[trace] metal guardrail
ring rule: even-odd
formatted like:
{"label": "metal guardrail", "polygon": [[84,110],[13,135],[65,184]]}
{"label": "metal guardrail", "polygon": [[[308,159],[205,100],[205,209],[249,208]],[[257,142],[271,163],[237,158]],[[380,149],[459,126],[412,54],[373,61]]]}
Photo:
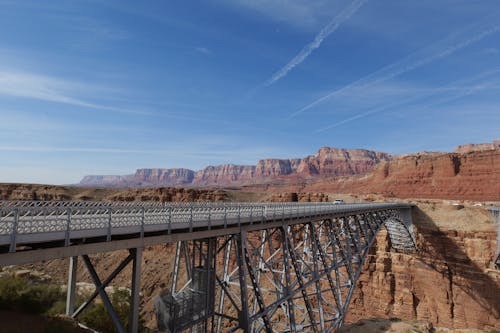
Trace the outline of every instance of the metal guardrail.
{"label": "metal guardrail", "polygon": [[409,208],[411,204],[391,203],[364,203],[348,204],[318,203],[164,203],[148,202],[144,203],[130,202],[82,202],[60,201],[0,201],[0,245],[9,245],[11,252],[15,252],[16,245],[61,240],[68,246],[72,239],[105,236],[107,241],[111,240],[112,236],[135,233],[140,233],[141,238],[147,232],[181,229],[190,229],[202,227],[222,226],[226,227],[248,223],[264,222],[294,217],[304,217],[331,213],[354,212],[386,209]]}

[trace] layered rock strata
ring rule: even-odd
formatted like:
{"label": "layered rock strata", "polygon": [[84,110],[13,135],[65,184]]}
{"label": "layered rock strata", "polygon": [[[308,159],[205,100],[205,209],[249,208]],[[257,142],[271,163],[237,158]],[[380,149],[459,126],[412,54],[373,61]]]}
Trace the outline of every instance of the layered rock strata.
{"label": "layered rock strata", "polygon": [[362,149],[343,149],[323,147],[314,155],[303,158],[285,159],[263,159],[258,161],[257,165],[243,165],[227,164],[216,166],[210,166],[198,171],[186,169],[138,169],[134,175],[118,176],[85,176],[79,184],[80,186],[107,187],[134,187],[157,186],[238,186],[249,184],[272,182],[276,180],[291,181],[319,176],[341,176],[361,174],[369,172],[380,162],[392,160],[390,154]]}
{"label": "layered rock strata", "polygon": [[384,231],[377,238],[377,242],[366,261],[351,302],[348,313],[348,322],[353,322],[363,318],[372,317],[389,318],[393,317],[431,322],[435,326],[459,328],[500,329],[500,273],[490,269],[495,249],[496,236],[494,232],[486,232],[443,230],[432,228],[423,228],[417,225],[417,240],[419,252],[411,255],[391,252],[387,235]]}

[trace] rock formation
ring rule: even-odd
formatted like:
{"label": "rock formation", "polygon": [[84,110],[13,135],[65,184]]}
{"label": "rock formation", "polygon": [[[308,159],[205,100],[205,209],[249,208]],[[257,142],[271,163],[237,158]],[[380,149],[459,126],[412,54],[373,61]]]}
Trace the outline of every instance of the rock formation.
{"label": "rock formation", "polygon": [[500,200],[500,149],[494,150],[474,151],[467,153],[441,153],[406,155],[391,161],[378,164],[372,172],[362,177],[337,178],[325,179],[313,182],[304,187],[303,190],[314,192],[318,191],[350,193],[379,193],[386,196],[432,198],[483,200]]}
{"label": "rock formation", "polygon": [[417,243],[419,252],[415,254],[406,254],[391,252],[387,233],[383,232],[377,237],[377,242],[366,261],[351,302],[348,314],[348,323],[369,317],[398,318],[424,320],[430,322],[435,326],[459,328],[500,329],[500,273],[490,269],[495,251],[496,233],[492,231],[441,230],[435,227],[422,226],[422,216],[413,216],[417,229]]}
{"label": "rock formation", "polygon": [[343,149],[323,147],[314,155],[303,158],[285,159],[262,159],[255,165],[243,165],[227,164],[216,166],[209,166],[196,172],[188,169],[138,169],[134,175],[120,176],[85,176],[79,184],[81,186],[104,187],[124,187],[169,186],[239,186],[248,184],[267,183],[280,179],[284,180],[305,179],[317,176],[325,176],[330,175],[341,176],[361,174],[369,172],[379,163],[383,161],[388,161],[392,158],[389,154],[362,149]]}
{"label": "rock formation", "polygon": [[467,153],[472,151],[476,151],[491,150],[500,149],[500,140],[496,140],[491,143],[471,144],[467,144],[458,146],[455,150],[455,152],[460,153]]}
{"label": "rock formation", "polygon": [[186,185],[191,184],[194,178],[194,171],[188,169],[180,168],[162,169],[164,168],[158,168],[154,169],[137,169],[134,178],[138,183],[148,186],[169,186]]}

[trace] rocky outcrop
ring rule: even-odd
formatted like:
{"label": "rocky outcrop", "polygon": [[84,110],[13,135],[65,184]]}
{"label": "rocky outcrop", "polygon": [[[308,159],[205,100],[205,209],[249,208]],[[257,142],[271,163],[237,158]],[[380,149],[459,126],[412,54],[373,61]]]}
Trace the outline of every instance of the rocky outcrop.
{"label": "rocky outcrop", "polygon": [[500,140],[496,140],[490,143],[472,144],[467,144],[458,146],[455,150],[455,152],[460,153],[466,153],[474,151],[492,150],[499,149],[500,149]]}
{"label": "rocky outcrop", "polygon": [[169,169],[158,168],[154,169],[138,169],[134,175],[134,179],[139,183],[143,185],[150,186],[171,186],[186,185],[191,184],[194,178],[194,171],[192,170],[181,168],[173,168]]}
{"label": "rocky outcrop", "polygon": [[160,188],[140,189],[130,189],[118,191],[107,196],[105,200],[114,201],[125,201],[129,202],[134,201],[140,202],[141,201],[170,202],[189,202],[210,201],[212,202],[227,201],[227,196],[226,192],[217,190],[213,191],[209,190],[191,189],[165,187]]}
{"label": "rocky outcrop", "polygon": [[80,181],[79,185],[87,187],[124,187],[133,186],[137,184],[134,178],[134,175],[117,176],[115,175],[87,175]]}
{"label": "rocky outcrop", "polygon": [[328,202],[329,198],[327,194],[323,193],[306,193],[300,192],[298,193],[294,192],[289,193],[276,193],[272,195],[265,201],[274,202]]}
{"label": "rocky outcrop", "polygon": [[227,201],[228,197],[227,192],[220,190],[191,189],[172,187],[164,187],[133,189],[95,189],[60,186],[28,184],[0,184],[0,200],[59,200],[88,201],[92,200],[109,201],[125,201],[129,202],[134,201],[182,202],[199,201]]}

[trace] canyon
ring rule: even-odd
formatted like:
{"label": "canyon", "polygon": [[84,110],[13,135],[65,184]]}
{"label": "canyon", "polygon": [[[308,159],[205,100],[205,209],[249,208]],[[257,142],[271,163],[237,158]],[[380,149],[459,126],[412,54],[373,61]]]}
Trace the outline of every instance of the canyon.
{"label": "canyon", "polygon": [[[416,204],[413,214],[418,250],[413,253],[400,253],[391,249],[389,237],[384,230],[380,232],[365,262],[348,311],[347,323],[357,323],[360,319],[373,318],[414,320],[423,321],[431,326],[457,329],[472,328],[484,330],[500,329],[500,273],[492,268],[496,242],[496,226],[484,207],[477,207],[465,202],[461,205],[452,205],[441,200],[409,199],[357,196],[349,200],[405,201]],[[156,323],[153,300],[160,291],[170,285],[175,247],[173,243],[160,246],[145,247],[143,262],[141,314],[147,326],[153,328]],[[28,265],[23,268],[48,274],[58,283],[66,284],[68,260],[64,259]],[[107,276],[114,268],[115,264],[127,256],[126,250],[92,255],[92,259],[100,275]],[[297,197],[289,193],[275,193],[270,196],[262,193],[253,199],[259,201],[285,201],[291,197],[301,201],[330,200],[325,193],[296,193]],[[158,189],[151,190],[135,189],[131,190],[112,190],[106,195],[106,199],[139,201],[152,195],[162,198]],[[199,198],[202,193],[210,200],[232,200],[234,194],[226,191],[206,191],[189,199]],[[130,287],[130,266],[112,283],[121,287]],[[78,281],[90,282],[90,278],[80,261]],[[179,199],[175,194],[171,199]]]}

